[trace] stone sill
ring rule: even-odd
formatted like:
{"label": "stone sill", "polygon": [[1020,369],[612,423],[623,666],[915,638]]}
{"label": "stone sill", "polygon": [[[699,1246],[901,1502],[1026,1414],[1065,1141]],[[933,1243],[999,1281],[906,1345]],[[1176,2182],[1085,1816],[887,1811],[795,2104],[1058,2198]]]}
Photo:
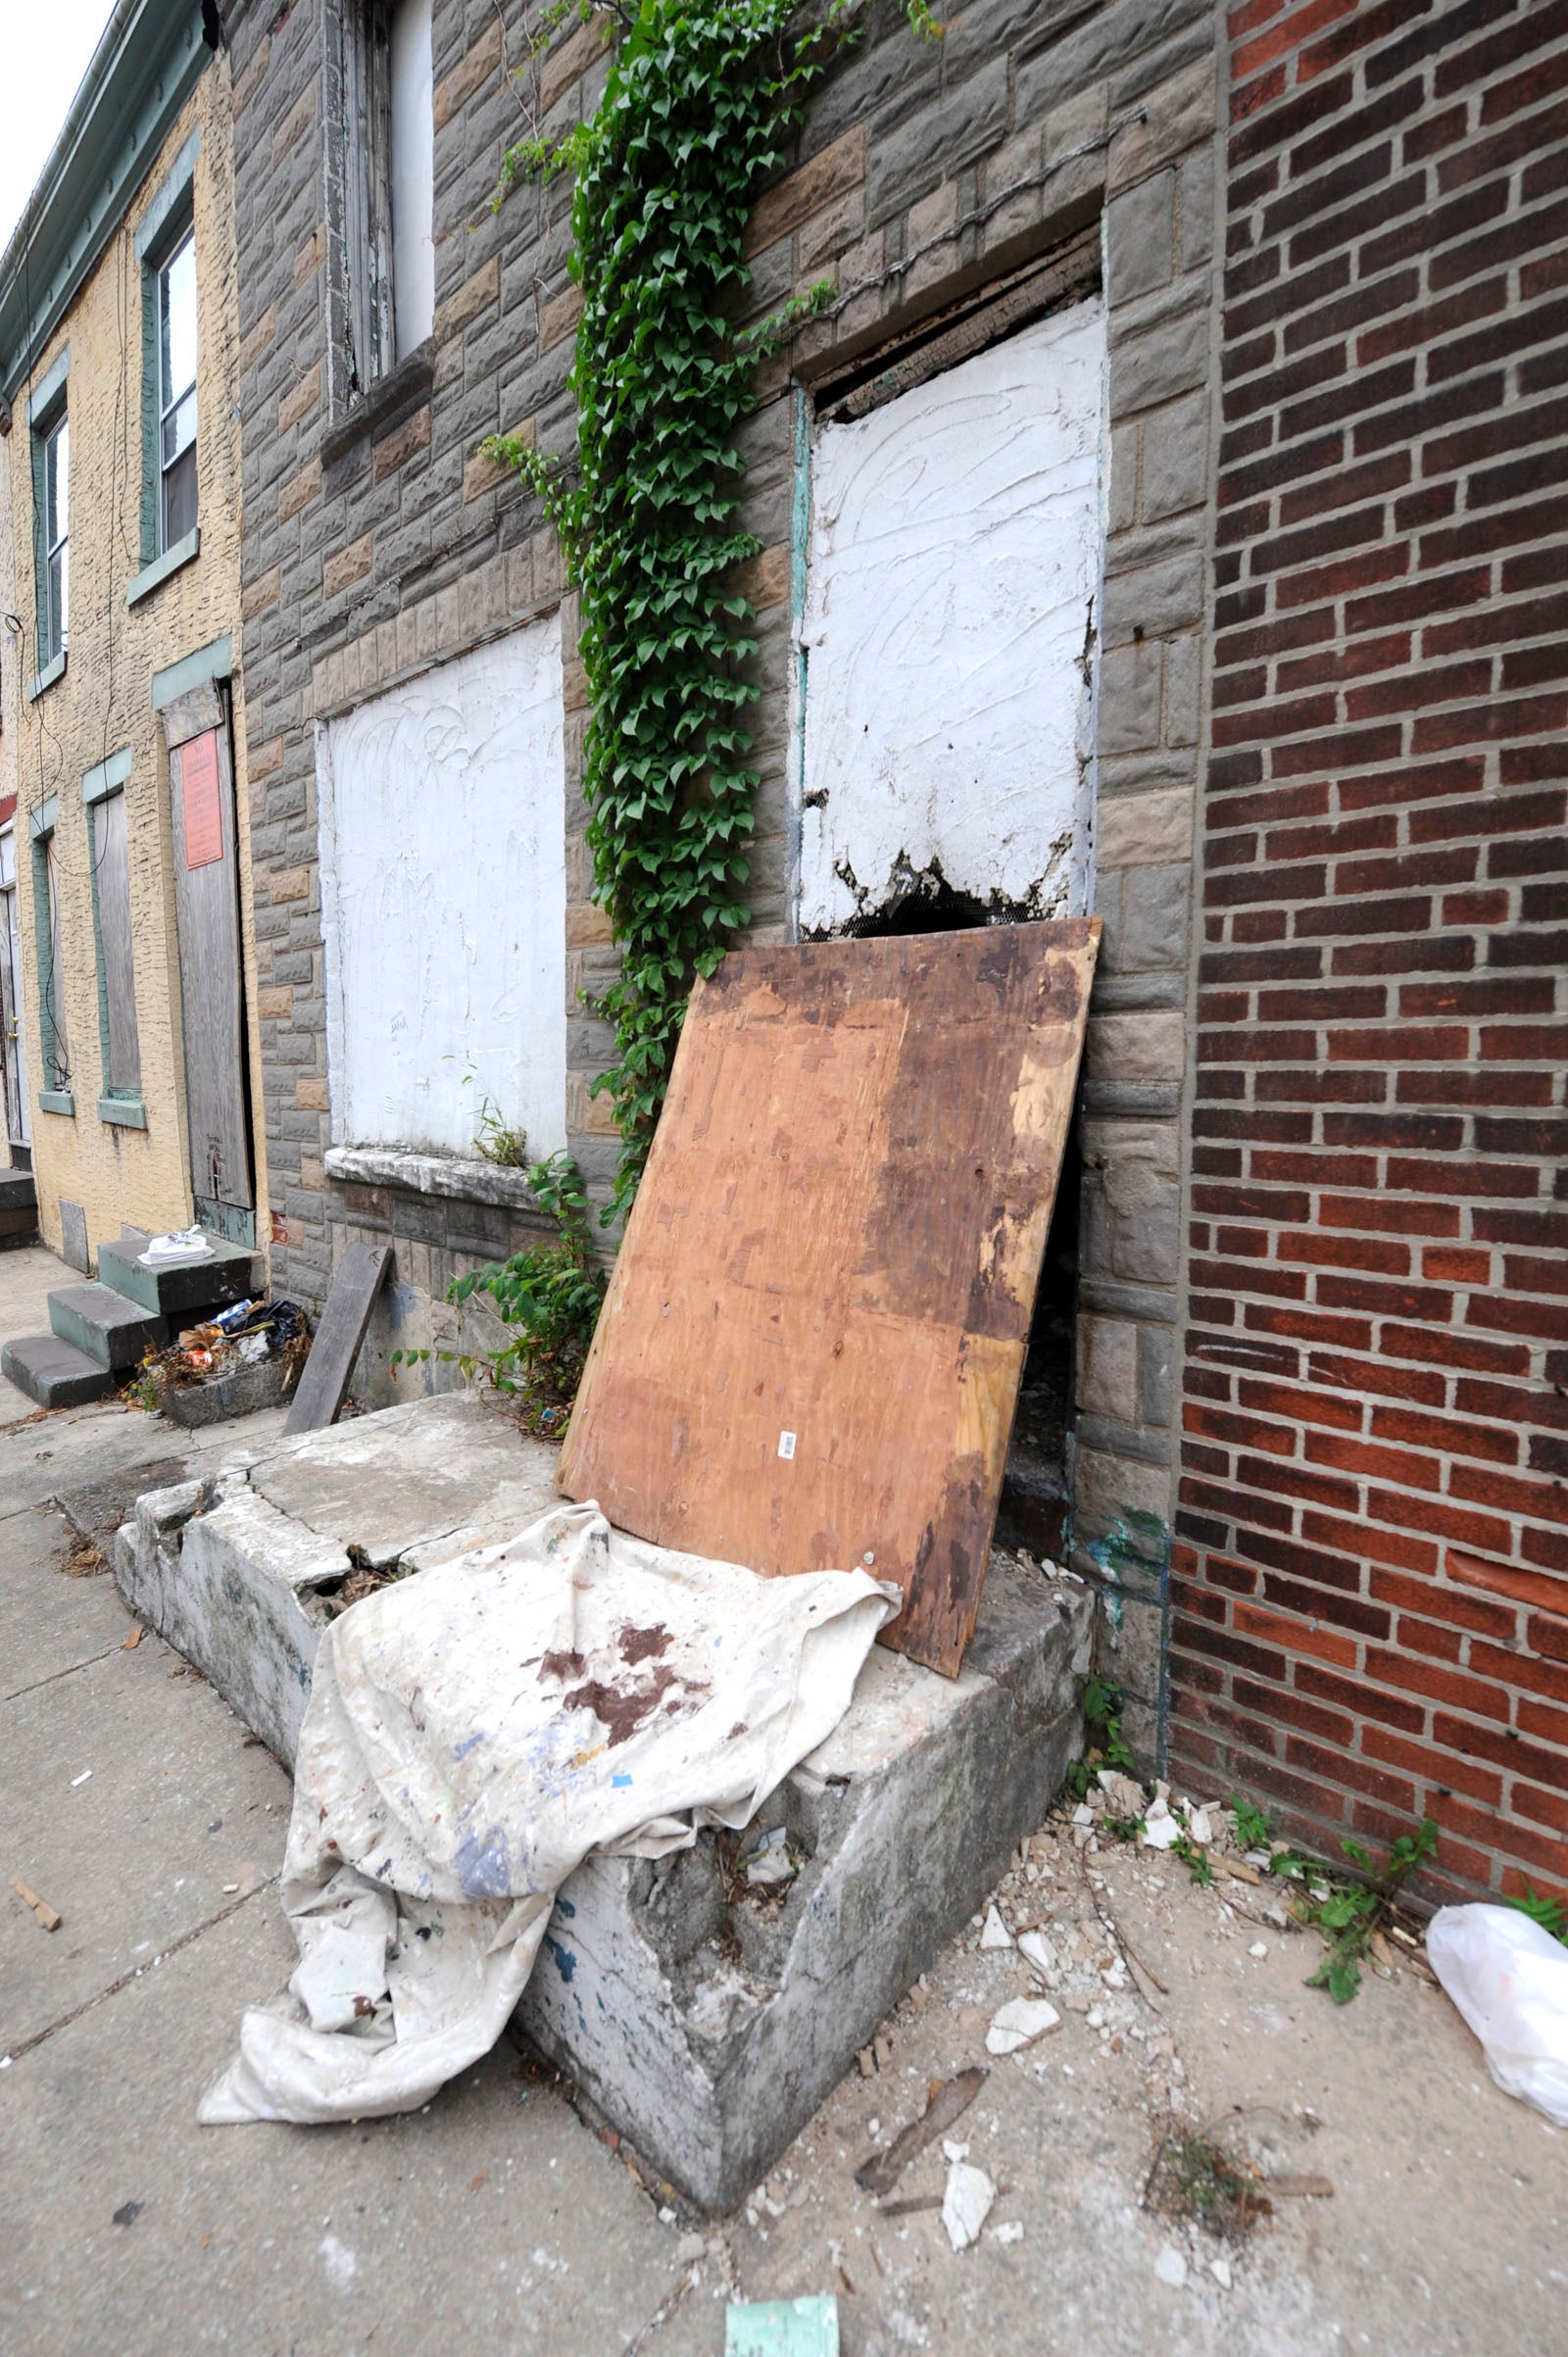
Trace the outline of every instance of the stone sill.
{"label": "stone sill", "polygon": [[97,1111],[100,1118],[107,1123],[144,1130],[148,1127],[144,1105],[139,1098],[122,1097],[108,1097],[97,1100]]}
{"label": "stone sill", "polygon": [[423,1154],[387,1147],[336,1147],[327,1150],[322,1159],[327,1176],[338,1183],[388,1186],[415,1193],[521,1210],[545,1216],[523,1171],[480,1159]]}
{"label": "stone sill", "polygon": [[126,587],[126,607],[133,607],[156,589],[174,572],[197,557],[200,550],[200,526],[194,527],[139,572]]}
{"label": "stone sill", "polygon": [[27,701],[33,702],[66,674],[69,654],[63,649],[28,684],[25,692]]}
{"label": "stone sill", "polygon": [[74,1117],[75,1108],[74,1095],[71,1091],[41,1090],[37,1093],[37,1103],[40,1109],[46,1112]]}
{"label": "stone sill", "polygon": [[328,427],[321,437],[318,453],[323,468],[328,468],[366,437],[400,420],[404,413],[416,407],[433,387],[435,349],[433,339],[426,339],[357,399],[343,418]]}

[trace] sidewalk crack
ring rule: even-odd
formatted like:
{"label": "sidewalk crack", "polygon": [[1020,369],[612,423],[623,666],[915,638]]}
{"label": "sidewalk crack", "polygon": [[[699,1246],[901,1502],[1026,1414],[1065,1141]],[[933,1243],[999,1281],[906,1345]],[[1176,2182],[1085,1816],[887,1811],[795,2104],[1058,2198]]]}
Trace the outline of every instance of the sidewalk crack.
{"label": "sidewalk crack", "polygon": [[111,1997],[145,1976],[238,1912],[251,1899],[279,1880],[278,1871],[269,1875],[215,1915],[187,1931],[147,1963],[133,1968],[52,2023],[29,2036],[0,2057],[0,2068],[10,2066]]}

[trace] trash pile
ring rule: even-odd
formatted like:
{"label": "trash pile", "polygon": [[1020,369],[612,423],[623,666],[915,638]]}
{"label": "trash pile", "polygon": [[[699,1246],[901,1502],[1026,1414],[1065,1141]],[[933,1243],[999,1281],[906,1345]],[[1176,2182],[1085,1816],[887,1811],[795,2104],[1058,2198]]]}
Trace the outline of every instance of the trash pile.
{"label": "trash pile", "polygon": [[277,1357],[282,1360],[282,1394],[291,1391],[310,1350],[305,1314],[294,1301],[251,1300],[239,1301],[178,1334],[173,1344],[147,1353],[140,1364],[139,1385],[147,1405],[161,1406],[168,1395]]}

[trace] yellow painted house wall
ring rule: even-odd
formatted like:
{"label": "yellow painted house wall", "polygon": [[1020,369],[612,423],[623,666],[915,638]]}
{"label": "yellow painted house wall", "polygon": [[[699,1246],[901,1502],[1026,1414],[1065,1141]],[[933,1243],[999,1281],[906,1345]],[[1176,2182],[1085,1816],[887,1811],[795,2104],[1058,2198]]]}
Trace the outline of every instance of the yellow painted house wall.
{"label": "yellow painted house wall", "polygon": [[[241,619],[238,339],[229,65],[221,51],[208,63],[119,226],[17,395],[9,452],[14,591],[24,633],[22,681],[36,670],[34,536],[26,399],[69,346],[71,576],[66,672],[29,702],[21,694],[7,706],[8,734],[13,725],[33,1161],[44,1241],[61,1249],[61,1198],[84,1207],[90,1254],[127,1223],[160,1232],[194,1217],[186,1142],[184,1072],[168,758],[161,718],[151,703],[153,675],[230,634],[237,663]],[[143,278],[135,233],[197,124],[201,139],[192,182],[198,308],[197,555],[129,608],[125,590],[141,571]],[[126,747],[131,757],[125,808],[144,1132],[100,1118],[97,1100],[105,1093],[92,905],[90,810],[82,803],[83,775]],[[37,941],[29,817],[57,797],[56,852],[73,1113],[42,1110]],[[252,1105],[260,1105],[261,1078],[242,679],[231,677],[241,915]],[[257,1204],[267,1203],[263,1131],[251,1120]],[[7,685],[20,668],[11,648]]]}

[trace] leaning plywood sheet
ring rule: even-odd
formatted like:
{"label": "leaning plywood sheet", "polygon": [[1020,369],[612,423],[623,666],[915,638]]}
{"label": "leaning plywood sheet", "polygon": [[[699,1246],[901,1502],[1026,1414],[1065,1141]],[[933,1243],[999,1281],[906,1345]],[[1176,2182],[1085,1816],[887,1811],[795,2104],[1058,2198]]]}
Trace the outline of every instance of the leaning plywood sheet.
{"label": "leaning plywood sheet", "polygon": [[597,1332],[560,1467],[561,1488],[641,1538],[777,1574],[861,1566],[904,1588],[906,1604],[884,1638],[920,1662],[955,1675],[974,1623],[1082,1045],[1100,920],[1077,919],[894,940],[834,942],[735,953],[693,994],[662,1117]]}

